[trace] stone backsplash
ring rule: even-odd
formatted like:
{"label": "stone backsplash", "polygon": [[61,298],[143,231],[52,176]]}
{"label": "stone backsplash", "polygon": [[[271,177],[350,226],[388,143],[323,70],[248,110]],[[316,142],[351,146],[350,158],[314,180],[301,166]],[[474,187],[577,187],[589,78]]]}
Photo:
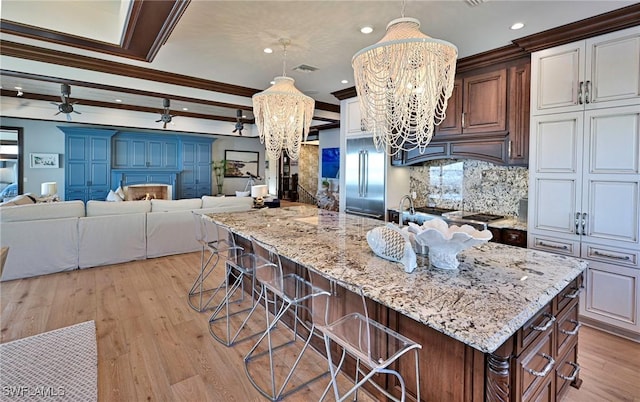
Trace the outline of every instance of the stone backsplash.
{"label": "stone backsplash", "polygon": [[416,192],[417,197],[415,202],[415,206],[435,206],[445,208],[451,208],[468,212],[478,212],[509,216],[517,216],[520,199],[528,197],[528,169],[523,167],[508,167],[495,165],[487,162],[472,160],[437,160],[426,163],[421,166],[410,167],[410,190]]}

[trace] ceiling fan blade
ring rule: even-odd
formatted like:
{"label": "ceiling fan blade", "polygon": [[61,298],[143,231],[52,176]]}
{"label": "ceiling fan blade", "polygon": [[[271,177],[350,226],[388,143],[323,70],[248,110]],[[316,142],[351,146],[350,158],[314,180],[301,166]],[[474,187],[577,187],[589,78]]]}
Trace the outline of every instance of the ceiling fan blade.
{"label": "ceiling fan blade", "polygon": [[59,111],[52,116],[56,116],[62,112]]}
{"label": "ceiling fan blade", "polygon": [[73,113],[79,114],[83,114],[82,113],[75,110],[73,110]]}
{"label": "ceiling fan blade", "polygon": [[156,122],[160,122],[163,120],[160,119],[158,120],[154,121]]}
{"label": "ceiling fan blade", "polygon": [[71,116],[68,112],[66,115],[66,118],[69,123],[70,122],[72,121]]}
{"label": "ceiling fan blade", "polygon": [[50,104],[57,106],[59,106],[59,104],[54,102],[50,102]]}
{"label": "ceiling fan blade", "polygon": [[166,129],[167,123],[168,122],[164,122],[163,127],[163,129]]}

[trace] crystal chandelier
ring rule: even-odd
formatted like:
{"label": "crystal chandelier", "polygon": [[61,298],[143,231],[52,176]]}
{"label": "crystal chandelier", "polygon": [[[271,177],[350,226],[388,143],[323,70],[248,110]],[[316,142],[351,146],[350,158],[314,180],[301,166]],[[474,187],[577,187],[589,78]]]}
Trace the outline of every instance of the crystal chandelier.
{"label": "crystal chandelier", "polygon": [[402,17],[388,23],[386,35],[377,43],[361,50],[352,59],[356,90],[359,98],[362,123],[365,131],[372,132],[376,148],[381,149],[391,155],[418,148],[422,153],[433,137],[434,125],[440,124],[444,119],[448,101],[453,89],[457,55],[457,48],[449,42],[431,38],[419,31],[420,22],[413,18],[405,18],[403,9]]}
{"label": "crystal chandelier", "polygon": [[284,48],[283,75],[275,78],[275,83],[269,88],[252,96],[253,111],[261,142],[265,144],[267,155],[272,160],[278,160],[284,148],[292,160],[297,160],[299,156],[301,141],[306,140],[313,115],[315,104],[314,100],[300,92],[294,85],[294,79],[286,76],[286,48],[290,41],[281,38],[280,42]]}

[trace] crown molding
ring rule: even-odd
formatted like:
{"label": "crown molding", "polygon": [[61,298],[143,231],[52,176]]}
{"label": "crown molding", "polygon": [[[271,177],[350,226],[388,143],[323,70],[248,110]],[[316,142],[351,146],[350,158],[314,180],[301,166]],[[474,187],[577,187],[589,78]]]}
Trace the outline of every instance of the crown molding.
{"label": "crown molding", "polygon": [[61,45],[69,46],[132,59],[150,62],[155,58],[159,49],[166,41],[175,27],[189,4],[191,0],[167,0],[163,1],[135,0],[132,5],[129,17],[126,23],[122,43],[118,45],[67,34],[60,32],[18,23],[4,19],[0,20],[0,31],[5,33],[44,41]]}

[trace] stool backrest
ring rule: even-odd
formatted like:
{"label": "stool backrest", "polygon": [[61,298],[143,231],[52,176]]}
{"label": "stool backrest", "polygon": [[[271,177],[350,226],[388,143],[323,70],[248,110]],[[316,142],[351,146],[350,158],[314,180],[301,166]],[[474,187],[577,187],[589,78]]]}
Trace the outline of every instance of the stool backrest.
{"label": "stool backrest", "polygon": [[[311,282],[314,286],[330,289],[331,296],[322,295],[312,299],[312,306],[311,310],[313,322],[321,332],[325,327],[331,327],[330,331],[349,344],[349,349],[361,351],[370,361],[376,354],[376,348],[384,348],[385,339],[375,339],[375,332],[370,330],[369,311],[362,287],[350,284],[334,279],[327,279],[312,271],[309,271]],[[340,325],[335,325],[339,320],[343,320]]]}
{"label": "stool backrest", "polygon": [[274,284],[277,289],[284,289],[282,264],[276,247],[252,237],[251,238],[253,252],[255,259],[255,278],[260,282]]}

